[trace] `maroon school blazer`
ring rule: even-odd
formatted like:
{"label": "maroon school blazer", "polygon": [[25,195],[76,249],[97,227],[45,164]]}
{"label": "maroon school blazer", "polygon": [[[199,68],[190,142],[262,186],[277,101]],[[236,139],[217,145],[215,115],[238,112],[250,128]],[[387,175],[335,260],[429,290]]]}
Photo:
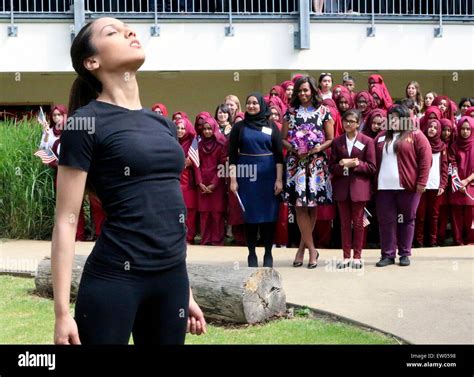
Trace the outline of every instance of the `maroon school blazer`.
{"label": "maroon school blazer", "polygon": [[[332,176],[333,198],[337,201],[342,201],[349,200],[356,202],[369,201],[371,198],[372,190],[371,186],[372,178],[376,171],[376,163],[375,144],[373,139],[358,131],[350,156],[346,144],[346,135],[344,134],[334,139],[331,148],[330,166],[329,166]],[[345,158],[359,158],[359,166],[348,169],[348,175],[344,175],[344,168],[339,165],[339,161]],[[362,150],[355,145],[359,143],[363,145]]]}

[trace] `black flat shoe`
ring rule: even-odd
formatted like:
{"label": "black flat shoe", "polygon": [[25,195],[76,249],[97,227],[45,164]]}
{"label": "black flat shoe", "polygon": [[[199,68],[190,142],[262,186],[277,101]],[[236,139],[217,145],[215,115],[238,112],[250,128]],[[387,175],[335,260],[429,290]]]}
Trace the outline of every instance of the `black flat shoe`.
{"label": "black flat shoe", "polygon": [[389,265],[395,264],[395,259],[393,258],[386,258],[382,257],[379,261],[379,262],[376,263],[376,267],[385,267]]}
{"label": "black flat shoe", "polygon": [[399,265],[402,266],[409,266],[410,264],[410,260],[408,256],[402,256],[401,258],[400,256]]}

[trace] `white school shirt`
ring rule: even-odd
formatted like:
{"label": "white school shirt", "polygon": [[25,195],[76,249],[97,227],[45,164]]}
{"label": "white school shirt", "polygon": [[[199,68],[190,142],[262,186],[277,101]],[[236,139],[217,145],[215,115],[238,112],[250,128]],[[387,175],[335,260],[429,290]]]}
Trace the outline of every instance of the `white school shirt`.
{"label": "white school shirt", "polygon": [[47,133],[43,131],[43,132],[39,148],[41,149],[48,150],[52,147],[57,139],[59,139],[53,132],[52,128],[49,128],[48,133],[48,142],[44,141],[46,134]]}
{"label": "white school shirt", "polygon": [[382,155],[382,160],[378,178],[378,190],[405,190],[400,184],[400,180],[398,168],[397,156],[394,151],[394,146],[395,142],[401,134],[398,133],[394,133],[394,138],[388,146],[388,151],[384,144]]}
{"label": "white school shirt", "polygon": [[433,153],[433,156],[432,165],[430,169],[428,180],[426,187],[427,191],[429,189],[439,189],[440,183],[440,159],[441,153],[439,152],[437,153]]}
{"label": "white school shirt", "polygon": [[352,141],[346,136],[346,144],[348,152],[349,157],[351,154],[352,149],[355,143],[357,136],[354,137]]}
{"label": "white school shirt", "polygon": [[323,100],[326,99],[332,99],[332,93],[330,90],[329,92],[325,94],[321,93],[321,96]]}

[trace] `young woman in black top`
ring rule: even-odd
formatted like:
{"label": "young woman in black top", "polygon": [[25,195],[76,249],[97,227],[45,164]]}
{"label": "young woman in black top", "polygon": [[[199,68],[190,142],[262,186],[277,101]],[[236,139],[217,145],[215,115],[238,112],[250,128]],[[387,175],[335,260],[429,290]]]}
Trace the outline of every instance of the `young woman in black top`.
{"label": "young woman in black top", "polygon": [[[53,233],[52,252],[52,268],[56,318],[54,336],[55,344],[128,344],[132,332],[135,344],[184,344],[186,329],[196,335],[206,332],[206,324],[202,312],[191,295],[185,263],[186,251],[185,207],[180,188],[180,175],[184,166],[184,154],[177,140],[176,128],[170,121],[141,106],[135,73],[145,60],[144,52],[130,27],[113,18],[100,18],[85,25],[75,38],[71,47],[72,64],[78,76],[71,89],[69,109],[71,116],[62,135],[57,184],[56,222]],[[86,181],[88,187],[96,192],[107,215],[102,232],[84,267],[75,308],[75,318],[69,313],[69,301],[75,230]]]}

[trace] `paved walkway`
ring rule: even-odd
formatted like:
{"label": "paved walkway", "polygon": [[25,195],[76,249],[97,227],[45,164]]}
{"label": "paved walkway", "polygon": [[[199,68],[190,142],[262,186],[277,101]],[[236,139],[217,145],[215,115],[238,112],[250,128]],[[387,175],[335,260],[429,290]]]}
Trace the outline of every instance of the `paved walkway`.
{"label": "paved walkway", "polygon": [[[340,250],[320,250],[319,267],[313,271],[303,267],[293,269],[291,265],[296,249],[274,249],[274,268],[281,273],[288,302],[330,312],[390,333],[415,344],[474,344],[474,246],[426,249],[414,249],[411,267],[389,266],[381,269],[374,266],[379,257],[379,250],[366,250],[363,254],[367,266],[362,270],[350,270],[341,271],[334,268],[336,260],[343,254]],[[0,243],[0,271],[8,268],[35,271],[37,263],[50,253],[51,244],[47,241],[5,241]],[[188,262],[195,263],[240,266],[246,267],[247,248],[190,246],[188,250]],[[87,255],[93,247],[93,242],[76,243],[76,253]],[[264,250],[259,249],[260,264]]]}

